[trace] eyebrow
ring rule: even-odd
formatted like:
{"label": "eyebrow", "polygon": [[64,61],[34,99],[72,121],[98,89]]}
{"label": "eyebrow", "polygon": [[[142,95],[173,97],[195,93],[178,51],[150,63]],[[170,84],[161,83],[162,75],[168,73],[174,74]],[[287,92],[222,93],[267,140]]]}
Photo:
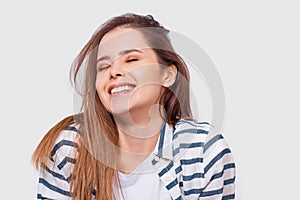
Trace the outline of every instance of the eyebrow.
{"label": "eyebrow", "polygon": [[[127,49],[129,50],[124,50],[120,52],[119,53],[120,56],[126,55],[127,54],[133,52],[143,53],[143,51],[138,49]],[[111,59],[110,58],[110,57],[106,55],[107,56],[103,56],[98,59],[97,58],[97,63],[103,60]]]}

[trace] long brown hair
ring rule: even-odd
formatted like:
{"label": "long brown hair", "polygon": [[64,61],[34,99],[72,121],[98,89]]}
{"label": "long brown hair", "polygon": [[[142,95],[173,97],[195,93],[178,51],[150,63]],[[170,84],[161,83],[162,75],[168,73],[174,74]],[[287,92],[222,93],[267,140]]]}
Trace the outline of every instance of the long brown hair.
{"label": "long brown hair", "polygon": [[[172,86],[165,90],[160,99],[160,104],[164,107],[166,114],[166,122],[173,125],[181,118],[192,118],[190,107],[189,94],[189,76],[186,64],[175,52],[168,37],[168,30],[162,26],[149,15],[145,16],[130,13],[112,18],[105,23],[95,32],[76,58],[72,65],[70,76],[76,89],[82,96],[82,112],[73,116],[67,117],[53,127],[44,137],[33,154],[32,160],[37,168],[47,161],[56,140],[61,131],[67,126],[76,123],[80,124],[78,132],[80,136],[79,145],[80,147],[72,173],[72,178],[70,181],[72,197],[81,200],[92,199],[92,191],[96,190],[96,200],[111,200],[115,199],[113,192],[113,184],[116,177],[116,171],[114,167],[114,149],[111,147],[118,144],[118,134],[114,120],[112,116],[105,108],[101,102],[96,91],[95,85],[96,77],[96,62],[98,46],[103,36],[110,31],[121,26],[137,29],[142,33],[157,55],[159,63],[166,66],[173,64],[177,67],[177,75],[175,83]],[[80,87],[80,71],[84,71],[84,78],[83,85]],[[96,159],[100,157],[102,161]]]}

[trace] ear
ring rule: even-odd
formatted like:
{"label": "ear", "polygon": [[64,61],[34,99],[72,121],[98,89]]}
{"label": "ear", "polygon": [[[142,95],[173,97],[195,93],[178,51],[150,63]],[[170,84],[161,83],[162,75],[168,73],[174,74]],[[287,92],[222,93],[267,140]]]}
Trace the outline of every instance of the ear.
{"label": "ear", "polygon": [[169,87],[173,85],[176,80],[177,74],[177,67],[173,64],[171,65],[170,66],[165,68],[163,74],[163,86],[165,87]]}

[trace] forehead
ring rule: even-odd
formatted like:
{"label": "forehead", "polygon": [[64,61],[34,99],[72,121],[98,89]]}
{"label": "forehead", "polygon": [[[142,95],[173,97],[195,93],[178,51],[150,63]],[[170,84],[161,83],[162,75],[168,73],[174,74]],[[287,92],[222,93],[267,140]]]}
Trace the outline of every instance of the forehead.
{"label": "forehead", "polygon": [[139,30],[131,28],[117,27],[119,28],[116,28],[104,35],[99,44],[98,50],[97,57],[110,56],[108,57],[115,58],[121,52],[125,50],[136,49],[149,49],[150,47],[147,42],[143,35]]}

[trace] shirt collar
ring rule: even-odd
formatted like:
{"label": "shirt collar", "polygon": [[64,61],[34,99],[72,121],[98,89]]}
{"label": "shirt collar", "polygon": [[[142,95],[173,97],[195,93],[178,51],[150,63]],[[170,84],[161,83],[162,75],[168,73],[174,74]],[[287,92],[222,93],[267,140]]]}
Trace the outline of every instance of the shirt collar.
{"label": "shirt collar", "polygon": [[173,150],[172,146],[173,130],[174,129],[173,126],[165,122],[164,122],[162,126],[158,140],[155,148],[153,153],[159,157],[162,158],[170,160],[173,160]]}

